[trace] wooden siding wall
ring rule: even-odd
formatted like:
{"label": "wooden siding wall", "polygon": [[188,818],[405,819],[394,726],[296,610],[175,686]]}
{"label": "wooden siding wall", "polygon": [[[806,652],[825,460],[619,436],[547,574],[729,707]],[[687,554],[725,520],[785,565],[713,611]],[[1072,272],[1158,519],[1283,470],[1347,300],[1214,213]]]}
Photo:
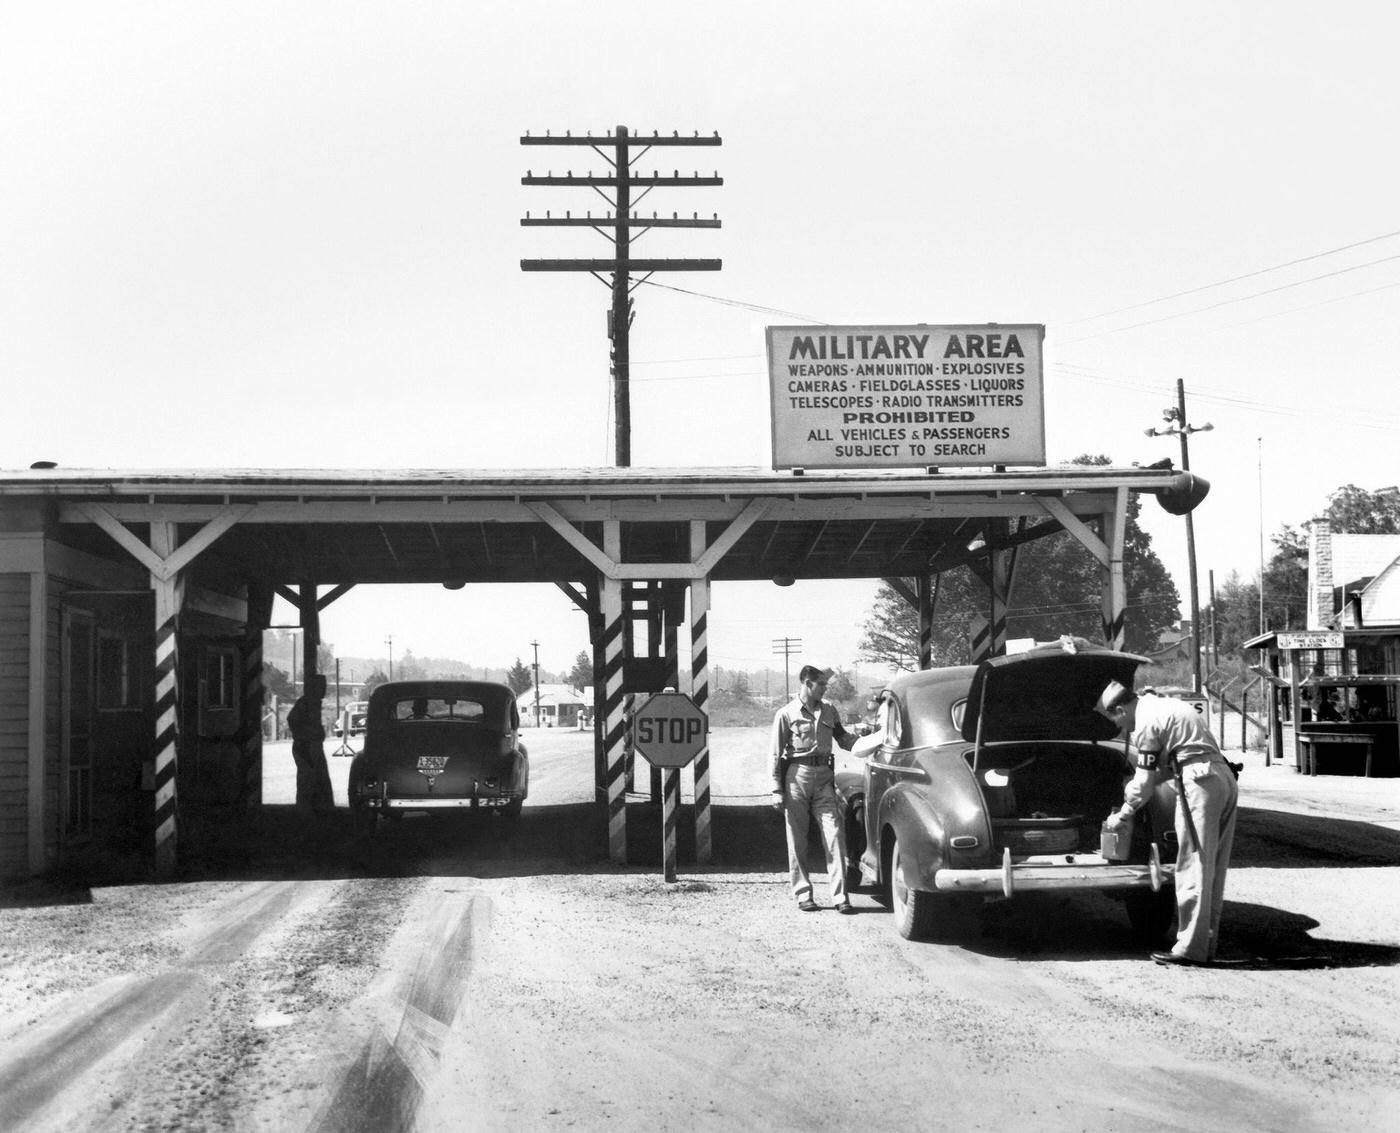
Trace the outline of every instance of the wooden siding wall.
{"label": "wooden siding wall", "polygon": [[28,875],[28,788],[30,576],[26,573],[0,573],[0,878],[11,879]]}

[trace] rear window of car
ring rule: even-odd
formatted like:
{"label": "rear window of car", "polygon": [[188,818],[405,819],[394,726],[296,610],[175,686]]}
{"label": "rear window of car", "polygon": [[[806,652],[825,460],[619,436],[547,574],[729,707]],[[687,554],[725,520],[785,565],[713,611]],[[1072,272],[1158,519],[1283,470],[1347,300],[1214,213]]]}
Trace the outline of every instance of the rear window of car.
{"label": "rear window of car", "polygon": [[390,719],[399,722],[440,722],[479,723],[485,715],[485,708],[480,701],[468,699],[452,699],[425,697],[396,700],[390,707]]}

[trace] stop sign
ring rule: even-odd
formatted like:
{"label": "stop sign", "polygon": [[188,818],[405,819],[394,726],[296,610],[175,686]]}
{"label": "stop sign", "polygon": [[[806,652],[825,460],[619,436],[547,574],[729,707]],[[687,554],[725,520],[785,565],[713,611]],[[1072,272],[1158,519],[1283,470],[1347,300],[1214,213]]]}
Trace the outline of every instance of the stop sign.
{"label": "stop sign", "polygon": [[653,695],[635,712],[633,720],[633,737],[636,750],[654,766],[665,768],[679,768],[688,765],[705,747],[708,728],[708,716],[685,694],[674,692],[661,692]]}

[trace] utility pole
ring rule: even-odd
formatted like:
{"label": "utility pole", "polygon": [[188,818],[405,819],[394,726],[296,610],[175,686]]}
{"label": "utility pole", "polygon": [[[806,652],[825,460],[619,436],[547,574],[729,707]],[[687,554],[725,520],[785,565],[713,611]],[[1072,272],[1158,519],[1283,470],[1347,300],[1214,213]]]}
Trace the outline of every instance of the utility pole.
{"label": "utility pole", "polygon": [[534,692],[534,706],[535,726],[539,727],[541,723],[540,716],[540,690],[538,652],[539,644],[538,640],[532,640],[531,644],[534,650],[533,674]]}
{"label": "utility pole", "polygon": [[[631,259],[631,241],[653,228],[720,228],[717,214],[710,219],[680,217],[677,212],[667,219],[654,212],[649,220],[641,217],[632,207],[656,187],[712,187],[724,184],[717,173],[705,177],[696,172],[684,177],[678,169],[667,175],[654,170],[648,177],[632,167],[652,147],[722,145],[719,135],[632,135],[624,125],[609,134],[522,136],[522,146],[588,146],[612,167],[610,172],[575,174],[572,169],[557,177],[551,170],[541,177],[528,170],[522,185],[590,187],[612,207],[612,213],[574,217],[571,209],[558,217],[548,210],[542,218],[525,214],[521,226],[590,227],[614,243],[611,259],[522,259],[522,271],[586,271],[609,286],[613,295],[608,320],[613,388],[615,463],[617,467],[630,467],[630,327],[633,315],[631,292],[657,271],[720,271],[723,262],[718,259]],[[633,283],[632,272],[646,273]],[[610,283],[602,273],[611,273]],[[642,189],[634,198],[633,188]]]}
{"label": "utility pole", "polygon": [[790,676],[789,659],[792,654],[800,653],[802,648],[802,639],[784,637],[777,639],[773,639],[773,650],[775,654],[780,653],[784,654],[785,674],[785,699],[791,699],[790,686]]}
{"label": "utility pole", "polygon": [[388,649],[388,677],[391,682],[393,679],[393,639],[391,634],[385,638]]}
{"label": "utility pole", "polygon": [[[1163,409],[1162,417],[1168,424],[1164,429],[1150,428],[1144,431],[1149,436],[1178,436],[1180,441],[1182,471],[1190,472],[1188,439],[1191,434],[1213,430],[1213,425],[1208,422],[1201,426],[1190,426],[1186,420],[1186,407],[1183,379],[1177,379],[1177,404]],[[1191,511],[1186,511],[1185,518],[1187,538],[1190,596],[1192,657],[1193,663],[1193,691],[1200,693],[1202,687],[1201,670],[1198,584],[1193,521]]]}

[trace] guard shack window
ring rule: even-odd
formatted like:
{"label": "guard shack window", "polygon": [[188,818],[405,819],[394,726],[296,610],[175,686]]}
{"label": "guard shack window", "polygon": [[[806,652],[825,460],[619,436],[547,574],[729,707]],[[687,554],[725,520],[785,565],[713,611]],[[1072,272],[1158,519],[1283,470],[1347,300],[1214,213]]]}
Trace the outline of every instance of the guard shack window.
{"label": "guard shack window", "polygon": [[205,646],[201,654],[199,731],[202,736],[219,737],[235,734],[238,724],[237,651],[233,647],[217,646]]}

